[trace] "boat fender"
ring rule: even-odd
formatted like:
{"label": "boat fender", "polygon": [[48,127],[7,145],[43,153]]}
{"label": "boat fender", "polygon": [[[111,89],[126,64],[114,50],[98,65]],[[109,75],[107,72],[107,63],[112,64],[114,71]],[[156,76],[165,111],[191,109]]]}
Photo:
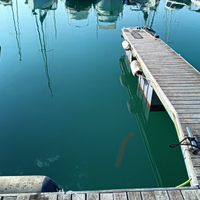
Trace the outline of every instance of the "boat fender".
{"label": "boat fender", "polygon": [[130,65],[131,69],[131,71],[133,75],[133,76],[138,77],[140,76],[138,75],[142,75],[142,71],[141,71],[139,62],[137,60],[133,60],[131,63],[131,67]]}
{"label": "boat fender", "polygon": [[51,192],[57,192],[61,190],[61,188],[50,178],[46,176],[0,176],[0,194],[20,193],[32,193]]}
{"label": "boat fender", "polygon": [[43,182],[41,192],[57,192],[61,190],[62,190],[52,179],[46,176]]}
{"label": "boat fender", "polygon": [[122,47],[123,45],[124,50],[126,50],[126,51],[131,49],[129,44],[126,40],[122,42]]}

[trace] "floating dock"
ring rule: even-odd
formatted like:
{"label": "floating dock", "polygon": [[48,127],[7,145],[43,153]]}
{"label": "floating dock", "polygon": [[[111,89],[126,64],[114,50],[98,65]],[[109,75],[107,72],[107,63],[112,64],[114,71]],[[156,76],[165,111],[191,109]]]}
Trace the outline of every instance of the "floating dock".
{"label": "floating dock", "polygon": [[[187,137],[188,133],[185,127],[189,127],[199,143],[200,135],[200,72],[199,72],[185,60],[158,37],[157,37],[153,31],[147,29],[132,27],[122,29],[122,37],[129,43],[129,50],[127,47],[127,51],[131,52],[131,56],[127,54],[131,63],[131,58],[137,60],[146,79],[152,87],[174,123],[178,136],[180,141]],[[188,146],[181,146],[182,151],[188,174],[192,179],[191,183],[192,187],[200,185],[200,154],[199,150],[192,152]]]}
{"label": "floating dock", "polygon": [[196,188],[184,188],[180,189],[170,188],[157,188],[153,189],[135,189],[117,190],[97,191],[75,192],[69,191],[71,192],[67,192],[45,193],[41,193],[37,194],[35,193],[25,194],[27,193],[21,194],[14,194],[0,195],[0,199],[3,200],[198,200],[200,196],[200,190]]}

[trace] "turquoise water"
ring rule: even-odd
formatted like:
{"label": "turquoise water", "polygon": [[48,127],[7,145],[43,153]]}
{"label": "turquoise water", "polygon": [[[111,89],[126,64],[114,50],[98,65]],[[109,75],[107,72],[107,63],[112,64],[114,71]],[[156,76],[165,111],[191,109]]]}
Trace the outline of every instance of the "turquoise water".
{"label": "turquoise water", "polygon": [[[137,86],[137,79],[123,72],[129,68],[121,44],[121,27],[150,25],[164,41],[180,54],[198,70],[200,70],[199,49],[200,33],[199,20],[200,16],[198,2],[179,2],[179,9],[170,9],[165,8],[166,1],[154,2],[136,2],[129,6],[120,0],[94,1],[74,1],[34,0],[20,1],[14,0],[7,3],[0,1],[0,47],[0,132],[1,136],[0,155],[0,175],[48,175],[66,190],[92,190],[126,188],[157,187],[176,186],[188,179],[180,148],[171,149],[167,146],[178,141],[174,125],[166,112],[149,112]],[[134,112],[129,106],[132,100],[139,106]]]}

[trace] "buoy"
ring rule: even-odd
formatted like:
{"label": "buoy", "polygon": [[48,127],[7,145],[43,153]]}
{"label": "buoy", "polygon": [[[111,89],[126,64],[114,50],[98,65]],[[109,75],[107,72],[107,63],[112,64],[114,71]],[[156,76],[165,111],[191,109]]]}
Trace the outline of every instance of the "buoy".
{"label": "buoy", "polygon": [[130,50],[131,49],[129,44],[126,40],[122,42],[122,47],[123,45],[124,50]]}
{"label": "buoy", "polygon": [[139,77],[137,76],[142,75],[142,71],[141,71],[139,62],[137,60],[133,60],[131,63],[131,67],[130,65],[131,69],[133,76]]}
{"label": "buoy", "polygon": [[0,194],[20,193],[29,193],[48,192],[57,192],[61,190],[61,188],[50,178],[46,176],[0,176]]}

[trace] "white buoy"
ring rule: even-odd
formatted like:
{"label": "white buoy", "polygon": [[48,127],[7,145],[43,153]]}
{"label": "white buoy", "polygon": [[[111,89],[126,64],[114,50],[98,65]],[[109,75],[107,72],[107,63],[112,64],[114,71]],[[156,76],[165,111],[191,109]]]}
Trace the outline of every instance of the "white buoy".
{"label": "white buoy", "polygon": [[131,69],[133,76],[139,77],[137,76],[143,73],[141,72],[143,71],[141,71],[139,62],[137,60],[133,60],[131,63],[131,67],[130,65]]}
{"label": "white buoy", "polygon": [[125,50],[130,50],[131,49],[129,44],[126,40],[122,42],[122,45]]}

